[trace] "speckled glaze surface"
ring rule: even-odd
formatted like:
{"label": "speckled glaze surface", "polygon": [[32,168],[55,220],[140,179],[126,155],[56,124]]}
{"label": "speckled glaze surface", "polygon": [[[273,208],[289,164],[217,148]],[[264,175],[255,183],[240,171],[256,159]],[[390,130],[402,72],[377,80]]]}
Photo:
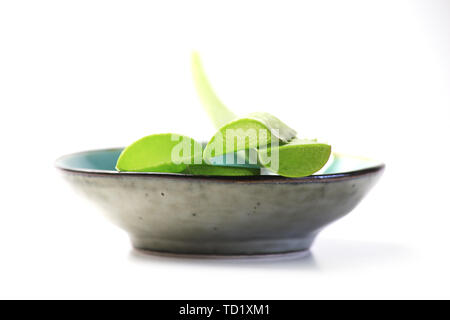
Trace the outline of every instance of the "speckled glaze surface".
{"label": "speckled glaze surface", "polygon": [[89,199],[101,206],[111,221],[128,232],[133,246],[139,249],[170,253],[210,255],[251,255],[272,254],[308,250],[321,229],[350,212],[368,192],[381,175],[384,165],[366,160],[357,159],[358,166],[350,163],[356,159],[338,155],[324,174],[295,179],[276,176],[238,177],[214,177],[145,173],[120,173],[113,171],[115,161],[121,149],[92,151],[70,155],[58,159],[56,165],[61,170],[66,180]]}

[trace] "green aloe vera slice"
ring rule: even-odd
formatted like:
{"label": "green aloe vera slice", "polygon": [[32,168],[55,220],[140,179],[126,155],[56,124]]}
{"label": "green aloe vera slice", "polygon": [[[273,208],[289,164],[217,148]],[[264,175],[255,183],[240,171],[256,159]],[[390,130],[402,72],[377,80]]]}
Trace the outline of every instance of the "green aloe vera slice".
{"label": "green aloe vera slice", "polygon": [[165,134],[156,134],[145,137],[135,142],[123,150],[118,159],[116,167],[119,171],[150,172],[167,172],[178,173],[184,171],[189,163],[202,163],[202,145],[189,137],[168,133]]}
{"label": "green aloe vera slice", "polygon": [[260,174],[260,168],[242,165],[229,166],[219,165],[218,166],[206,164],[202,158],[202,145],[190,137],[174,134],[167,133],[165,134],[156,134],[145,137],[135,142],[123,150],[117,162],[116,168],[120,171],[180,173],[198,175],[237,176],[251,176]]}
{"label": "green aloe vera slice", "polygon": [[204,159],[208,159],[222,155],[244,150],[261,147],[265,147],[271,143],[272,139],[277,139],[279,144],[285,144],[292,140],[296,135],[296,131],[291,128],[274,116],[268,113],[259,112],[250,114],[245,117],[236,119],[222,126],[209,142],[204,151]]}
{"label": "green aloe vera slice", "polygon": [[204,71],[200,57],[198,53],[194,52],[192,55],[192,72],[195,86],[199,97],[203,105],[205,110],[209,116],[213,123],[216,129],[221,127],[228,122],[236,118],[236,115],[223,104],[215,93]]}
{"label": "green aloe vera slice", "polygon": [[[319,143],[315,140],[308,140],[294,139],[294,140],[284,145],[277,147],[275,151],[270,148],[258,150],[259,160],[262,165],[272,171],[282,176],[289,177],[301,177],[308,176],[320,170],[327,162],[331,154],[331,146],[323,143]],[[278,161],[278,165],[277,165],[272,161]],[[278,152],[278,158],[276,155]]]}

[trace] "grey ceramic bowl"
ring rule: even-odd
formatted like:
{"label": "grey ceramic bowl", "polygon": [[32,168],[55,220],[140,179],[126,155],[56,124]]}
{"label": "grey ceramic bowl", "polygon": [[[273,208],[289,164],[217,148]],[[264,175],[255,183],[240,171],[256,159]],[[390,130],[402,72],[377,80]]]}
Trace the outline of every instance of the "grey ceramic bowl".
{"label": "grey ceramic bowl", "polygon": [[222,177],[148,173],[128,173],[115,171],[114,166],[122,149],[109,149],[84,152],[68,155],[57,160],[56,165],[62,172],[67,181],[91,200],[101,206],[111,221],[128,232],[134,248],[169,253],[217,255],[253,255],[283,253],[308,250],[319,232],[327,225],[349,213],[371,189],[382,173],[384,165],[373,161],[335,154],[334,160],[322,174],[301,178],[287,178],[270,175],[251,177]]}

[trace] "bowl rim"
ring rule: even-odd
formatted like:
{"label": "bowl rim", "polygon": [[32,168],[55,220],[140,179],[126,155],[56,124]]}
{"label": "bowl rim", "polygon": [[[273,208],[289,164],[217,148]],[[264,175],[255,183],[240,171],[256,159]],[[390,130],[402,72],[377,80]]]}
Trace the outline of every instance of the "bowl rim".
{"label": "bowl rim", "polygon": [[[320,174],[297,178],[292,178],[275,175],[243,176],[224,176],[202,175],[192,175],[177,173],[140,172],[129,172],[105,170],[70,168],[61,165],[62,160],[73,156],[96,152],[118,151],[124,149],[120,147],[115,148],[94,149],[66,154],[56,159],[53,165],[59,170],[66,173],[88,176],[120,177],[132,177],[153,178],[157,177],[162,178],[186,180],[206,180],[213,181],[255,183],[267,182],[268,183],[296,183],[319,182],[324,182],[347,179],[355,178],[367,175],[383,172],[386,166],[383,162],[373,161],[378,164],[366,168],[355,170],[336,173]],[[340,153],[334,153],[339,155],[348,156]],[[361,158],[369,161],[372,159]],[[353,156],[348,157],[359,158]]]}

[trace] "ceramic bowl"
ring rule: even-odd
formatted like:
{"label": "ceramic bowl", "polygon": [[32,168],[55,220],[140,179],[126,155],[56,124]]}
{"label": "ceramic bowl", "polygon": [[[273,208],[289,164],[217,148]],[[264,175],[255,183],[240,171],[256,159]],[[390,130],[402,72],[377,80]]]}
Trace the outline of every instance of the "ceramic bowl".
{"label": "ceramic bowl", "polygon": [[287,178],[271,175],[244,177],[197,176],[174,174],[118,172],[113,168],[122,149],[111,149],[82,152],[61,157],[56,163],[66,180],[88,198],[99,205],[112,222],[127,231],[135,248],[166,253],[206,255],[254,255],[284,253],[308,250],[319,232],[327,225],[349,213],[373,187],[383,172],[384,165],[370,160],[335,154],[332,162],[323,173],[303,178]]}

